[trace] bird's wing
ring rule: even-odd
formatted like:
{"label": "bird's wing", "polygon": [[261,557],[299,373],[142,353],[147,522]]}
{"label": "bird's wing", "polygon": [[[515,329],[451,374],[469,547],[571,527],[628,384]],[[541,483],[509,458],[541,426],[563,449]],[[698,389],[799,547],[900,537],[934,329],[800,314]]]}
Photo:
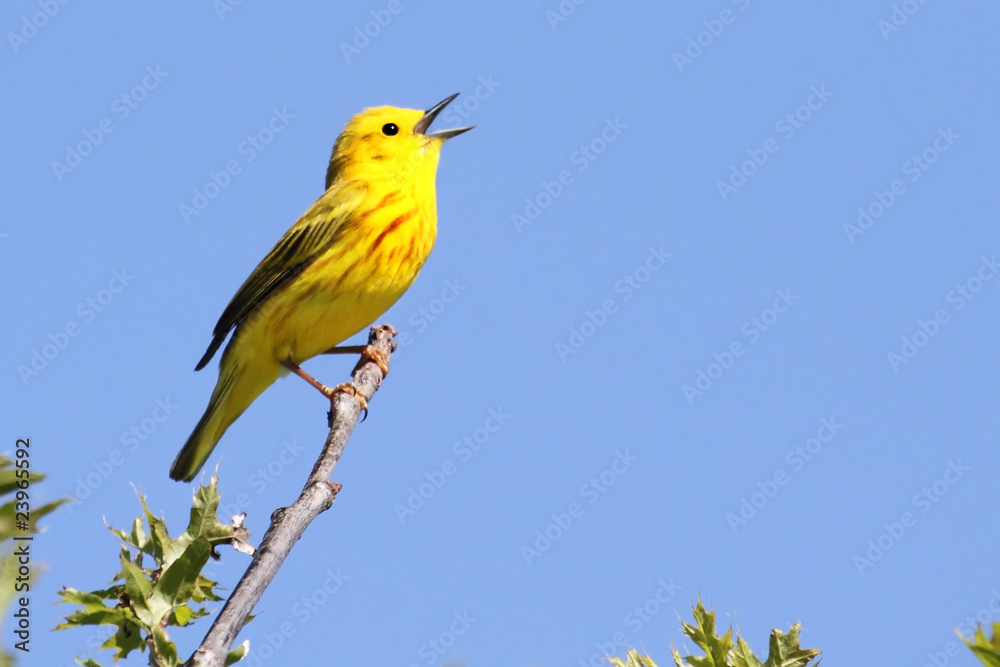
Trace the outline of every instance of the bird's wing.
{"label": "bird's wing", "polygon": [[209,362],[230,331],[239,324],[266,300],[331,246],[347,226],[347,222],[360,205],[366,188],[359,181],[334,185],[323,194],[284,235],[253,271],[236,293],[224,311],[213,331],[213,339],[195,370],[200,370]]}

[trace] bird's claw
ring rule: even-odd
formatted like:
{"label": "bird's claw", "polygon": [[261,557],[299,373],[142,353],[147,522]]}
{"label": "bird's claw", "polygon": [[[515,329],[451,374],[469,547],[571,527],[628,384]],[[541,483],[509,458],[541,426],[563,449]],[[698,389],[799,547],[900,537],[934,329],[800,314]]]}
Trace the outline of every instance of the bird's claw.
{"label": "bird's claw", "polygon": [[363,413],[361,421],[366,420],[368,413],[368,406],[367,399],[358,390],[353,383],[344,383],[331,388],[325,388],[324,394],[329,398],[332,403],[338,393],[343,393],[351,395],[358,403]]}
{"label": "bird's claw", "polygon": [[382,350],[370,344],[366,345],[361,354],[361,359],[358,364],[359,366],[366,361],[372,361],[379,367],[383,374],[383,378],[387,376],[389,372],[389,355]]}

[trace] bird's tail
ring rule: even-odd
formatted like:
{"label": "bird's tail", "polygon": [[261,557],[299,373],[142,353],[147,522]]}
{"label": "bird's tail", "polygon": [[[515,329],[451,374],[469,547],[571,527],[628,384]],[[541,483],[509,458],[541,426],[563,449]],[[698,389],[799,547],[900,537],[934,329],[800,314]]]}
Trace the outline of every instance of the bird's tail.
{"label": "bird's tail", "polygon": [[170,471],[170,477],[175,480],[188,482],[194,479],[227,429],[262,392],[278,378],[278,371],[270,373],[263,369],[252,369],[238,368],[234,359],[227,359],[228,355],[224,355],[220,368],[220,376],[205,412],[175,460]]}

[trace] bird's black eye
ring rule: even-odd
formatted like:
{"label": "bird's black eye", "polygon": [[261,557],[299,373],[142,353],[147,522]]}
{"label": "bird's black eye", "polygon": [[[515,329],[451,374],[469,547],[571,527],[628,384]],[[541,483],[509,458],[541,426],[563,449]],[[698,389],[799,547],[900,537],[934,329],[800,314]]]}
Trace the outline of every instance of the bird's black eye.
{"label": "bird's black eye", "polygon": [[382,126],[382,133],[387,136],[393,136],[397,134],[399,130],[398,126],[394,123],[388,123]]}

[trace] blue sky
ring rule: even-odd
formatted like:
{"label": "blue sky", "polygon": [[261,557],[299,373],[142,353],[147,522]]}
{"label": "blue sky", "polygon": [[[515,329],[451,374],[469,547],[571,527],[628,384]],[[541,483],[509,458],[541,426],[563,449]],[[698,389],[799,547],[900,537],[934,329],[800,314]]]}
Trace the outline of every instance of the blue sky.
{"label": "blue sky", "polygon": [[[991,75],[1000,67],[996,3],[897,2],[776,5],[745,0],[704,3],[516,2],[467,5],[424,2],[107,5],[17,1],[3,6],[4,215],[0,251],[5,313],[0,391],[6,448],[30,436],[35,468],[50,473],[37,499],[74,495],[79,501],[53,515],[33,549],[49,569],[32,597],[35,639],[25,665],[67,665],[88,647],[86,631],[48,633],[67,608],[55,605],[58,587],[100,588],[114,572],[118,545],[101,521],[123,527],[139,511],[133,484],[177,531],[185,525],[192,487],[168,480],[168,467],[205,407],[218,367],[193,372],[222,308],[266,251],[322,191],[329,149],[346,120],[367,105],[427,108],[452,92],[462,94],[438,124],[479,126],[444,147],[438,178],[438,244],[417,282],[383,319],[407,334],[392,371],[334,475],[345,490],[295,548],[246,631],[260,664],[362,663],[402,665],[597,665],[599,651],[638,646],[665,661],[699,592],[763,654],[769,629],[802,621],[804,645],[821,647],[830,665],[973,665],[970,654],[949,655],[967,618],[1000,621],[995,531],[998,412],[996,317],[1000,296],[997,194],[1000,101]],[[270,388],[227,433],[215,453],[224,503],[244,511],[256,541],[273,509],[293,501],[323,441],[327,406],[306,383],[287,377]],[[329,384],[344,380],[354,360],[314,359],[305,368]],[[231,587],[248,559],[228,550],[210,572]],[[208,626],[174,634],[188,653]]]}

